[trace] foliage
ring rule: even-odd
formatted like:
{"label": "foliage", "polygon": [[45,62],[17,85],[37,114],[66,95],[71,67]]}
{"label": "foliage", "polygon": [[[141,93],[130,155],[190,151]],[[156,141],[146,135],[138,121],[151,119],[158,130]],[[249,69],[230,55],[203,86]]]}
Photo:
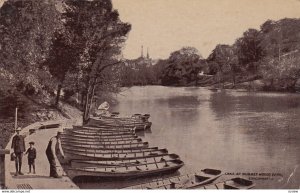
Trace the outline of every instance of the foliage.
{"label": "foliage", "polygon": [[236,82],[235,77],[236,73],[240,72],[240,69],[238,65],[238,60],[236,48],[232,46],[226,45],[217,45],[210,55],[207,60],[215,70],[216,73],[218,77],[219,82],[223,81],[223,77],[221,77],[225,74],[231,74],[233,85],[234,87]]}
{"label": "foliage", "polygon": [[263,50],[261,46],[261,39],[260,32],[257,30],[253,29],[249,29],[245,32],[244,33],[242,38],[237,39],[234,46],[236,47],[238,60],[241,67],[249,72],[256,73],[257,71],[257,67],[258,61],[262,59],[263,55]]}
{"label": "foliage", "polygon": [[181,49],[176,51],[175,51],[170,54],[170,56],[167,61],[167,67],[163,70],[162,77],[162,84],[164,85],[183,84],[183,85],[191,82],[196,80],[199,73],[202,68],[202,64],[200,59],[202,59],[202,57],[196,48],[190,47],[185,47]]}
{"label": "foliage", "polygon": [[15,81],[12,83],[17,84],[21,82],[25,85],[29,85],[37,90],[37,89],[41,89],[42,85],[43,79],[39,79],[38,74],[39,73],[38,64],[46,57],[51,42],[50,40],[55,29],[60,28],[59,14],[56,9],[54,1],[17,1],[9,0],[4,2],[4,3],[0,10],[0,32],[1,36],[0,43],[0,68],[1,68],[14,75]]}
{"label": "foliage", "polygon": [[96,89],[98,89],[97,85],[103,83],[101,76],[106,68],[121,63],[118,57],[122,46],[131,27],[129,24],[120,21],[118,12],[112,8],[112,4],[110,0],[88,1],[82,1],[66,0],[64,10],[65,8],[64,17],[66,30],[69,32],[75,47],[79,50],[81,60],[80,67],[81,73],[80,78],[82,83],[84,84],[82,92],[84,94],[85,104],[83,118],[85,122],[88,118]]}

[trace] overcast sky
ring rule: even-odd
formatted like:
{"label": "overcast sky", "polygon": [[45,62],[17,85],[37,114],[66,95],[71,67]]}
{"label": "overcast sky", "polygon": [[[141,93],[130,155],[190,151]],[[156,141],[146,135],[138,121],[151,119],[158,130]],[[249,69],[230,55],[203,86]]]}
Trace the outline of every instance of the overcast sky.
{"label": "overcast sky", "polygon": [[[124,49],[124,58],[136,58],[140,56],[141,50],[141,45],[144,45],[144,54],[148,46],[151,58],[167,58],[171,52],[179,49],[185,46],[192,46],[197,48],[202,55],[206,58],[217,44],[232,44],[236,38],[241,37],[242,33],[249,28],[254,28],[259,29],[259,26],[268,19],[277,20],[284,18],[300,18],[300,0],[112,0],[115,9],[119,10],[121,21],[132,23],[132,29],[130,33]],[[3,1],[4,0],[0,0],[0,7]]]}
{"label": "overcast sky", "polygon": [[167,58],[171,52],[179,49],[185,46],[193,46],[197,48],[202,55],[206,58],[217,44],[231,44],[249,28],[254,28],[259,29],[260,25],[268,19],[277,20],[287,17],[290,18],[300,18],[300,0],[113,0],[114,8],[119,10],[121,20],[132,24],[132,29],[130,33],[124,49],[124,58],[135,58],[140,56],[142,44],[145,49],[149,47],[151,57],[156,58]]}

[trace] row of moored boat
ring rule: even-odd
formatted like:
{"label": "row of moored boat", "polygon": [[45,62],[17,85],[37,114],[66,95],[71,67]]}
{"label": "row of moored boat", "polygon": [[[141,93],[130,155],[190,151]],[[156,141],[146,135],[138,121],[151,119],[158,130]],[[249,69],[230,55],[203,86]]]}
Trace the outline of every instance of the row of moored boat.
{"label": "row of moored boat", "polygon": [[[173,173],[182,167],[184,163],[179,156],[173,153],[169,153],[167,149],[163,148],[149,146],[149,143],[144,141],[136,135],[136,132],[143,131],[149,129],[152,124],[148,120],[150,116],[149,114],[142,115],[136,114],[131,117],[119,117],[117,113],[110,116],[102,116],[90,118],[89,123],[84,126],[73,126],[73,128],[65,128],[62,137],[62,146],[65,153],[69,159],[69,163],[65,168],[67,173],[70,178],[84,177],[88,176],[93,177],[116,179],[126,179],[153,176],[161,176],[162,174]],[[180,176],[157,180],[147,183],[129,187],[129,189],[186,189],[193,188],[226,189],[230,188],[239,189],[246,189],[251,188],[255,185],[251,181],[240,178],[235,178],[213,185],[211,184],[223,174],[220,170],[210,169],[205,169],[194,174]]]}

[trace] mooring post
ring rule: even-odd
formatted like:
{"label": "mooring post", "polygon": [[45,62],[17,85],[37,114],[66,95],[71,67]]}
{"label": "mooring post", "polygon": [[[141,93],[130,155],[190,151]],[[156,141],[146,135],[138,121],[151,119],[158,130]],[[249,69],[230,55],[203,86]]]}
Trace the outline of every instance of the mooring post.
{"label": "mooring post", "polygon": [[6,183],[5,185],[5,154],[9,154],[10,152],[10,150],[4,149],[0,149],[0,186],[1,188],[5,187]]}

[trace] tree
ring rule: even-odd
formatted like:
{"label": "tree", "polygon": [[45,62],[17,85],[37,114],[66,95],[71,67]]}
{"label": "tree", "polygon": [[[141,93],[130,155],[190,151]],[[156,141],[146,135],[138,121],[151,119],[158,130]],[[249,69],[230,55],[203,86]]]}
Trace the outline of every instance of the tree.
{"label": "tree", "polygon": [[260,32],[254,29],[248,29],[245,33],[244,31],[243,37],[242,37],[238,39],[237,40],[234,45],[235,46],[237,50],[237,54],[239,62],[239,65],[249,72],[256,73],[258,68],[257,63],[258,65],[258,61],[262,59],[263,55],[263,50],[261,46],[261,39]]}
{"label": "tree", "polygon": [[185,47],[181,49],[173,52],[172,52],[169,57],[167,62],[168,64],[166,68],[164,69],[162,77],[162,84],[165,85],[180,84],[184,84],[184,85],[192,81],[196,81],[198,73],[199,73],[202,67],[201,66],[200,59],[202,59],[201,55],[197,49],[192,47]]}
{"label": "tree", "polygon": [[46,56],[50,45],[52,36],[55,30],[60,27],[59,13],[56,9],[55,5],[55,1],[19,1],[9,0],[4,2],[4,3],[0,10],[0,32],[1,36],[0,43],[0,68],[1,68],[14,75],[15,80],[15,84],[29,85],[37,89],[41,89],[42,86],[41,81],[38,76],[39,70],[38,65]]}
{"label": "tree", "polygon": [[281,54],[280,61],[278,57],[271,57],[265,58],[263,64],[260,69],[262,75],[264,80],[269,82],[268,89],[279,90],[274,87],[283,87],[283,90],[287,90],[294,91],[294,88],[297,81],[300,77],[300,58],[299,51],[295,52],[292,52],[288,54],[282,55]]}
{"label": "tree", "polygon": [[67,0],[65,3],[65,11],[64,16],[66,29],[72,34],[72,41],[77,49],[80,50],[81,63],[80,67],[82,76],[81,77],[84,86],[83,97],[85,101],[84,106],[83,121],[85,124],[88,120],[92,104],[95,94],[98,85],[103,83],[101,76],[107,68],[122,63],[122,62],[118,57],[120,54],[120,50],[125,40],[127,35],[131,28],[129,24],[120,21],[118,12],[112,8],[112,4],[110,0],[86,1]]}
{"label": "tree", "polygon": [[210,55],[207,60],[213,67],[211,68],[216,68],[217,70],[217,74],[216,72],[220,85],[220,82],[224,82],[224,78],[225,74],[230,73],[232,78],[233,87],[235,86],[236,82],[236,75],[240,70],[238,64],[238,59],[236,53],[236,48],[232,46],[226,45],[220,45],[219,43]]}
{"label": "tree", "polygon": [[58,107],[60,97],[64,82],[66,78],[67,74],[76,72],[78,68],[79,60],[80,60],[78,50],[74,47],[73,47],[72,43],[68,37],[67,32],[56,32],[53,37],[52,44],[50,51],[43,65],[48,67],[48,69],[51,74],[57,81],[57,90],[55,104]]}

